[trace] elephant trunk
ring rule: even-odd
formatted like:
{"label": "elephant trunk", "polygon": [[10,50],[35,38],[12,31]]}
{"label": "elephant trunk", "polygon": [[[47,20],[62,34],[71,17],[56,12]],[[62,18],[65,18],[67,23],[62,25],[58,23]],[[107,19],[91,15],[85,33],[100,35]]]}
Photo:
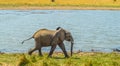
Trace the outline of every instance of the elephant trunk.
{"label": "elephant trunk", "polygon": [[71,42],[71,55],[72,57],[73,49],[73,42]]}
{"label": "elephant trunk", "polygon": [[73,37],[71,37],[71,55],[72,57],[73,50],[73,46],[74,42]]}

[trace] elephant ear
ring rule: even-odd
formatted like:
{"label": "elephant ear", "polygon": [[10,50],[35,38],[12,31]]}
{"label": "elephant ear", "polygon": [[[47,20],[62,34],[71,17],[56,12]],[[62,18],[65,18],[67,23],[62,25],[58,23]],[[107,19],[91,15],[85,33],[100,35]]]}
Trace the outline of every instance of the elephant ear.
{"label": "elephant ear", "polygon": [[60,28],[61,29],[57,30],[56,31],[54,34],[52,39],[50,43],[52,45],[57,44],[60,39],[61,42],[62,38],[62,37],[61,33],[64,31]]}
{"label": "elephant ear", "polygon": [[59,31],[61,30],[57,30],[53,35],[53,36],[51,40],[50,45],[58,44],[57,43],[59,35]]}

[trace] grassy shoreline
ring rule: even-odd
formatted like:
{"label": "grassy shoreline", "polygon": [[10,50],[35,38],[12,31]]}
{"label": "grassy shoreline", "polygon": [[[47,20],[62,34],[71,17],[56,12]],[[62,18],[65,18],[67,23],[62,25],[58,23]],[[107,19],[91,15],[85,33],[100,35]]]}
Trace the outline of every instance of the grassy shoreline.
{"label": "grassy shoreline", "polygon": [[56,52],[54,53],[52,58],[47,58],[48,53],[44,53],[44,56],[42,57],[38,56],[35,52],[32,56],[29,56],[29,55],[25,53],[26,54],[20,53],[11,53],[5,54],[7,53],[0,54],[0,66],[120,66],[120,53],[113,52],[111,53],[92,52],[84,52],[74,53],[72,57],[68,58],[64,58],[64,57],[63,53],[59,52]]}

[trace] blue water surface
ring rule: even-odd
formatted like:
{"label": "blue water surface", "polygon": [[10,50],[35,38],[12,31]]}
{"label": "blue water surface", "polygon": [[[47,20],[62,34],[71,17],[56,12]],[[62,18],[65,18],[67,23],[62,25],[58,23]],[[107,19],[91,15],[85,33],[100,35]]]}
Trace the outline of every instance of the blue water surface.
{"label": "blue water surface", "polygon": [[[17,52],[27,52],[29,49],[34,47],[34,39],[27,41],[22,45],[21,43],[23,40],[28,38],[32,36],[36,31],[40,29],[45,28],[49,29],[54,30],[59,26],[71,32],[74,38],[74,43],[75,41],[74,47],[74,51],[80,50],[85,51],[91,51],[91,49],[102,52],[110,52],[115,48],[120,48],[120,11],[114,10],[115,11],[105,10],[0,10],[0,51],[3,52],[8,52],[12,53]],[[70,43],[65,41],[65,45],[68,52],[70,49]],[[41,49],[45,52],[50,50],[50,47]],[[58,46],[56,51],[61,51]]]}

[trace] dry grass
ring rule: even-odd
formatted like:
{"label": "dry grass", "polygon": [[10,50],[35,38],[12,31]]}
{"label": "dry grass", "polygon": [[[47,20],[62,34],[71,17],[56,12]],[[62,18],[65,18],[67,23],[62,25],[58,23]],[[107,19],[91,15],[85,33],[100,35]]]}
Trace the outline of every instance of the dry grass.
{"label": "dry grass", "polygon": [[13,7],[20,6],[92,6],[96,7],[100,6],[107,7],[120,7],[120,0],[115,0],[117,1],[113,0],[55,0],[54,4],[53,2],[50,1],[52,0],[0,0],[0,6],[4,7],[2,6],[6,7],[7,6],[13,6],[11,7],[15,6]]}

